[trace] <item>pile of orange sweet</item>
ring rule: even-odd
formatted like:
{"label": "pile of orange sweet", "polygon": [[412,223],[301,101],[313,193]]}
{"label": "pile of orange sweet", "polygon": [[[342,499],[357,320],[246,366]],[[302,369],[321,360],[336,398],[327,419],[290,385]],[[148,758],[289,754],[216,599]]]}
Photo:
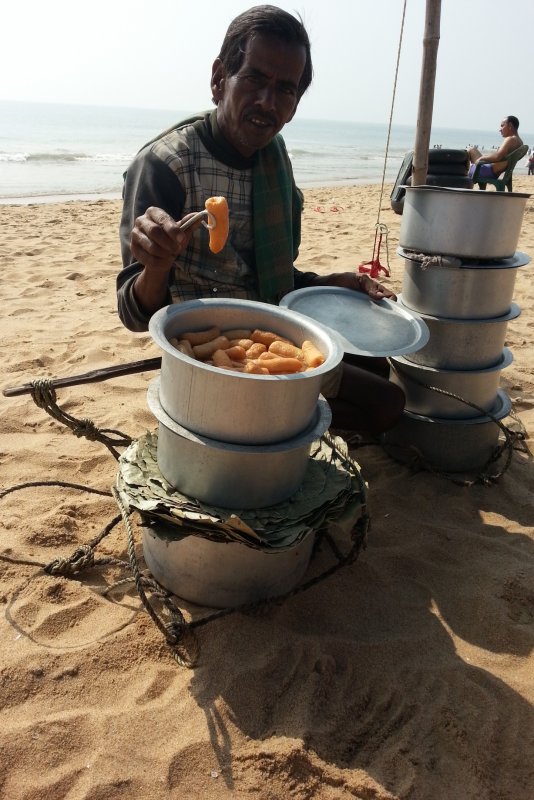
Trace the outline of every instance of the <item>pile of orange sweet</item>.
{"label": "pile of orange sweet", "polygon": [[266,375],[301,373],[317,367],[324,363],[325,357],[319,349],[310,341],[306,340],[299,346],[274,332],[261,330],[235,329],[222,331],[215,326],[207,330],[183,333],[176,338],[171,338],[170,343],[184,355],[220,368],[249,374]]}

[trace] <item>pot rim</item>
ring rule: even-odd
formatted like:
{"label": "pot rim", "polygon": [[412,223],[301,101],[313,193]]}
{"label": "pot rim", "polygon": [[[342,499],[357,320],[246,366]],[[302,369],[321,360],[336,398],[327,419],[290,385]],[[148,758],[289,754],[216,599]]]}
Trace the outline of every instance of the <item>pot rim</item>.
{"label": "pot rim", "polygon": [[404,409],[403,414],[415,421],[419,421],[445,425],[466,425],[479,424],[493,421],[493,418],[500,420],[508,416],[512,409],[512,402],[510,398],[504,390],[499,388],[497,391],[496,401],[492,407],[486,414],[473,417],[461,418],[456,418],[434,417],[423,415]]}
{"label": "pot rim", "polygon": [[[165,306],[154,313],[149,322],[149,332],[156,344],[169,355],[178,360],[207,371],[218,377],[251,380],[262,380],[267,382],[308,380],[332,370],[341,362],[344,352],[339,335],[325,326],[300,313],[271,304],[232,298],[200,298]],[[210,306],[252,310],[256,307],[261,311],[290,322],[298,322],[311,332],[315,332],[330,341],[331,350],[324,363],[307,372],[279,375],[257,375],[221,369],[190,357],[177,350],[168,340],[164,332],[167,320],[171,320],[181,313]]]}
{"label": "pot rim", "polygon": [[332,418],[332,414],[329,404],[323,396],[319,395],[315,412],[311,421],[305,430],[293,437],[271,444],[240,444],[218,440],[191,431],[185,428],[170,417],[161,404],[159,396],[160,378],[156,377],[149,384],[147,392],[147,404],[157,420],[172,432],[195,444],[238,454],[259,454],[285,452],[304,447],[321,437],[330,426]]}
{"label": "pot rim", "polygon": [[[521,315],[521,307],[516,303],[512,301],[509,312],[501,316],[484,318],[451,318],[427,314],[419,311],[415,312],[425,320],[436,321],[441,323],[462,324],[472,325],[479,324],[484,325],[488,323],[503,323],[515,319]],[[402,293],[397,296],[397,302],[404,307],[406,307],[402,299]]]}
{"label": "pot rim", "polygon": [[430,373],[441,373],[447,375],[457,374],[464,376],[470,373],[483,374],[498,371],[506,368],[512,364],[513,360],[513,356],[512,352],[508,347],[504,347],[502,353],[500,361],[496,364],[486,368],[470,370],[462,369],[443,369],[414,363],[403,357],[392,357],[392,361],[400,362],[404,366],[411,368],[415,371],[424,371]]}
{"label": "pot rim", "polygon": [[482,198],[484,202],[487,198],[494,197],[502,199],[506,197],[512,197],[529,198],[533,195],[523,192],[497,192],[489,191],[483,194],[477,190],[453,187],[442,187],[429,185],[413,186],[406,185],[400,188],[405,188],[407,192],[429,191],[446,193],[450,194],[459,193],[467,194],[472,196]]}
{"label": "pot rim", "polygon": [[[427,270],[429,269],[452,270],[515,269],[528,265],[531,261],[531,257],[527,254],[520,251],[516,251],[513,256],[500,259],[480,259],[476,258],[457,257],[460,262],[458,265],[446,264],[447,265],[430,264],[423,269]],[[414,264],[422,267],[421,262],[414,258],[410,257],[409,253],[415,252],[407,250],[400,246],[396,250],[397,255]],[[432,257],[437,257],[436,254],[427,254]]]}

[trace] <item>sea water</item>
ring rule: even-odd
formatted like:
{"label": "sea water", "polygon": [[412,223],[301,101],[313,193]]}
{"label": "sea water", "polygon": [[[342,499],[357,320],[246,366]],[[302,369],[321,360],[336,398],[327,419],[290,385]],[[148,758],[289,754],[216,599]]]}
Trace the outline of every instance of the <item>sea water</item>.
{"label": "sea water", "polygon": [[[158,133],[191,114],[191,110],[157,110],[0,101],[0,203],[56,200],[63,198],[120,197],[124,172],[137,151]],[[388,140],[388,124],[302,119],[298,117],[285,127],[283,133],[292,162],[297,184],[302,187],[326,186],[394,182],[405,154],[414,147],[415,127],[392,125]],[[431,134],[431,147],[462,148],[475,144],[486,151],[499,145],[499,132],[435,128]]]}

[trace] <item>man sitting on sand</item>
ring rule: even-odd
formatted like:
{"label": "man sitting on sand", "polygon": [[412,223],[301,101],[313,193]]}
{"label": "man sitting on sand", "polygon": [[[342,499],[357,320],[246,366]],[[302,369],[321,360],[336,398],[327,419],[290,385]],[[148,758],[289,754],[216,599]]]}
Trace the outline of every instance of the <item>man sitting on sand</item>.
{"label": "man sitting on sand", "polygon": [[470,159],[472,163],[468,174],[471,178],[478,164],[482,165],[478,175],[481,180],[484,178],[497,178],[507,168],[507,161],[506,157],[513,151],[524,144],[518,134],[519,122],[518,118],[514,116],[508,116],[500,123],[500,133],[504,140],[499,148],[491,153],[483,154],[475,147],[471,147],[468,151]]}
{"label": "man sitting on sand", "polygon": [[[211,91],[215,109],[176,125],[143,147],[127,171],[123,192],[124,204],[121,223],[123,267],[117,278],[118,309],[121,320],[130,330],[146,331],[151,314],[168,304],[201,297],[229,297],[278,303],[282,296],[299,287],[334,285],[365,293],[374,301],[395,295],[365,273],[345,272],[323,276],[294,269],[300,241],[302,194],[294,183],[291,165],[280,131],[293,118],[300,100],[313,79],[309,37],[301,21],[277,7],[266,5],[251,8],[232,20],[212,69]],[[330,374],[321,390],[331,403],[334,427],[375,435],[394,426],[405,407],[403,390],[386,379],[387,364],[368,359],[365,370],[346,361]],[[177,222],[204,208],[207,197],[225,195],[230,212],[230,233],[226,246],[215,256],[208,248],[206,232],[196,226],[181,232]]]}

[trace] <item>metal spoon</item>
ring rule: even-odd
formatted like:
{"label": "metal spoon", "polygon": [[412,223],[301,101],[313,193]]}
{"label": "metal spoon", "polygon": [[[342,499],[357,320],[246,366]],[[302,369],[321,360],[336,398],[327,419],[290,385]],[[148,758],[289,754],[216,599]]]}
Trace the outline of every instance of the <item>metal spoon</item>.
{"label": "metal spoon", "polygon": [[213,227],[215,223],[213,216],[205,209],[196,213],[182,224],[180,226],[180,230],[186,230],[196,223],[197,221],[201,220],[203,225],[207,228]]}

